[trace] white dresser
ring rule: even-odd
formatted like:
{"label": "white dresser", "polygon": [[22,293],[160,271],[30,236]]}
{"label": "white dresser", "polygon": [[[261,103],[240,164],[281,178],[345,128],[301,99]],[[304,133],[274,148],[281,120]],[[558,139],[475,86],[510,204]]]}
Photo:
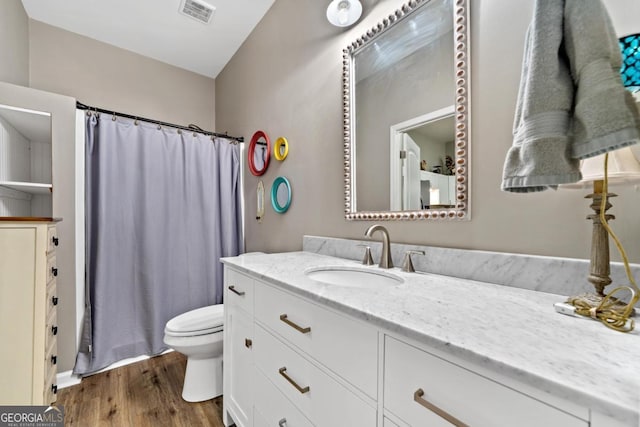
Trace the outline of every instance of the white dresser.
{"label": "white dresser", "polygon": [[58,242],[56,231],[56,220],[43,218],[6,218],[0,218],[0,339],[3,349],[0,353],[0,405],[48,405],[56,400],[57,349],[56,344],[57,333],[56,308],[58,301],[56,290],[56,277],[58,273],[56,262],[56,249]]}

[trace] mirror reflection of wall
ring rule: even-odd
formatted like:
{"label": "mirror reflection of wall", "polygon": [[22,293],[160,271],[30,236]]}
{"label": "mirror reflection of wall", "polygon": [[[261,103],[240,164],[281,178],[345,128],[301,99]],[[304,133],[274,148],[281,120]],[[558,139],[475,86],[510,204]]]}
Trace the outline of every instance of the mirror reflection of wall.
{"label": "mirror reflection of wall", "polygon": [[[382,211],[395,210],[390,204],[390,149],[389,130],[392,125],[452,105],[454,101],[453,23],[450,0],[443,0],[425,5],[422,9],[385,33],[383,37],[377,39],[354,55],[354,67],[356,75],[355,88],[356,184],[357,211]],[[451,132],[455,127],[451,121]]]}
{"label": "mirror reflection of wall", "polygon": [[262,171],[265,167],[265,163],[267,155],[267,144],[265,138],[260,138],[256,144],[256,147],[254,152],[253,163],[256,169]]}

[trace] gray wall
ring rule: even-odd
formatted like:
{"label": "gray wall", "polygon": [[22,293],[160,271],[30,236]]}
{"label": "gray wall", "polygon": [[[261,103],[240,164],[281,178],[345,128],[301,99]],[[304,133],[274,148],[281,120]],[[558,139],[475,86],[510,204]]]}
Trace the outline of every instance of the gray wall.
{"label": "gray wall", "polygon": [[[333,27],[325,19],[326,3],[277,0],[255,30],[216,80],[216,121],[219,127],[249,137],[258,129],[264,129],[274,141],[281,134],[289,138],[290,156],[283,162],[274,161],[262,178],[268,193],[275,176],[286,175],[291,182],[293,196],[291,208],[282,216],[268,207],[261,225],[255,219],[257,178],[245,171],[246,230],[247,250],[284,251],[301,249],[303,233],[360,239],[370,222],[349,222],[344,219],[341,74],[343,48],[402,4],[402,0],[363,1],[365,13],[361,22],[346,31]],[[390,222],[386,224],[393,241],[439,246],[581,258],[589,257],[591,225],[585,218],[589,211],[586,191],[564,190],[522,195],[500,192],[500,182],[505,155],[512,142],[511,132],[520,73],[525,32],[531,18],[533,0],[513,1],[471,0],[471,106],[472,110],[471,191],[472,220],[465,222]],[[612,210],[617,218],[611,223],[622,239],[632,261],[640,263],[640,230],[637,213],[640,208],[640,192],[633,188],[620,188]],[[640,31],[640,3],[635,0],[606,0],[616,24],[623,22],[627,32]]]}
{"label": "gray wall", "polygon": [[24,86],[28,85],[29,75],[29,51],[28,28],[28,18],[20,0],[2,0],[0,3],[0,81]]}
{"label": "gray wall", "polygon": [[182,125],[195,124],[204,129],[211,130],[215,129],[215,80],[159,61],[36,21],[31,20],[29,25],[30,35],[30,85],[35,88],[71,96],[86,104]]}

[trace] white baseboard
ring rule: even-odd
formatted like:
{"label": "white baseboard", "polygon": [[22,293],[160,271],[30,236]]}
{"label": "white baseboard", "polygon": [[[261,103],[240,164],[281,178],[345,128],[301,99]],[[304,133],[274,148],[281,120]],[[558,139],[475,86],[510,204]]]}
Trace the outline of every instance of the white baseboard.
{"label": "white baseboard", "polygon": [[73,374],[71,370],[58,373],[56,377],[56,382],[58,390],[80,384],[82,378]]}
{"label": "white baseboard", "polygon": [[[82,377],[73,374],[72,371],[66,371],[57,374],[56,378],[58,390],[75,385],[80,384]],[[137,357],[125,359],[114,363],[90,375],[93,375],[138,362],[149,359],[153,356],[143,355]],[[163,355],[173,351],[173,349],[169,349],[160,354]]]}

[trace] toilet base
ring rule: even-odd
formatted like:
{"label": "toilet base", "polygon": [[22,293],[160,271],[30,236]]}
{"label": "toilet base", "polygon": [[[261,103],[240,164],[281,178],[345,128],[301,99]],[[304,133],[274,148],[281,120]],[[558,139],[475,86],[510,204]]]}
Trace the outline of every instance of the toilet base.
{"label": "toilet base", "polygon": [[222,395],[223,390],[222,383],[222,356],[213,358],[200,358],[188,357],[182,394],[182,398],[188,402],[199,402],[211,399]]}

